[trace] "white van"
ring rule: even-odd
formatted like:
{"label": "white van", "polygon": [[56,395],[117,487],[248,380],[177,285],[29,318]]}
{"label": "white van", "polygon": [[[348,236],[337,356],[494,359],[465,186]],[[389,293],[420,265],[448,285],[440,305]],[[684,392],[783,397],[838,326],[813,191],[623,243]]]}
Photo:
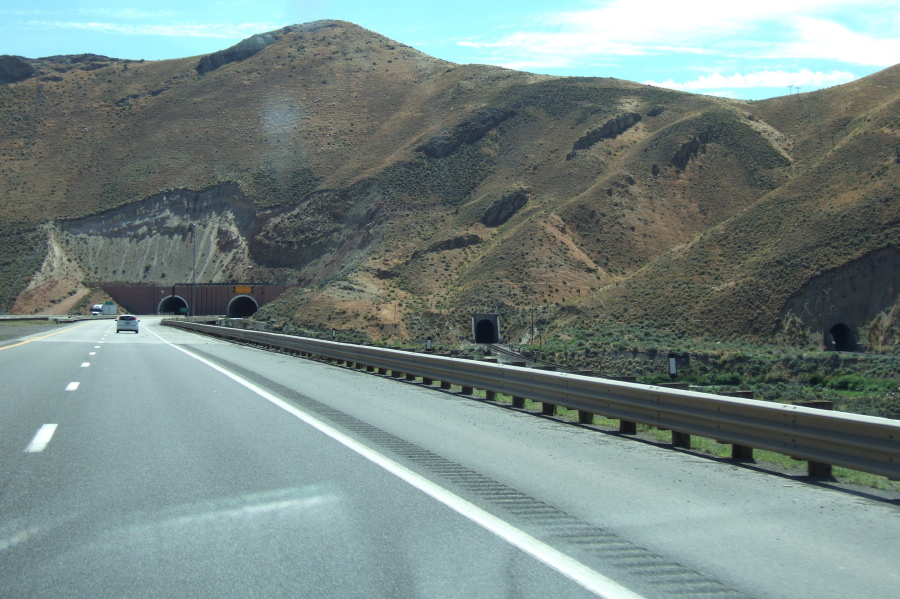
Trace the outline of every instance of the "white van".
{"label": "white van", "polygon": [[91,315],[100,315],[102,312],[102,308],[103,308],[102,304],[96,304],[92,306],[91,311]]}

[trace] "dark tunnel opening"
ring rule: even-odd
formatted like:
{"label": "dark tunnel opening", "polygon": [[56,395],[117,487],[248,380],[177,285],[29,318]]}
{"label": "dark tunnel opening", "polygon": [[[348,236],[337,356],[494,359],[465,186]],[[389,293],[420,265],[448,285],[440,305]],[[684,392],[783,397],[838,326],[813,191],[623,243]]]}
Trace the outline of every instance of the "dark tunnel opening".
{"label": "dark tunnel opening", "polygon": [[484,319],[478,322],[476,326],[475,337],[475,343],[495,343],[497,339],[496,332],[492,320]]}
{"label": "dark tunnel opening", "polygon": [[246,296],[239,296],[234,298],[229,302],[227,310],[227,317],[232,318],[243,318],[251,316],[258,311],[258,306],[256,302],[252,297]]}
{"label": "dark tunnel opening", "polygon": [[828,336],[831,342],[829,348],[838,351],[852,352],[857,350],[857,344],[856,339],[850,327],[843,323],[838,323],[831,328]]}
{"label": "dark tunnel opening", "polygon": [[168,296],[161,301],[158,308],[158,314],[173,314],[177,315],[186,313],[188,306],[187,302],[183,298],[176,296]]}

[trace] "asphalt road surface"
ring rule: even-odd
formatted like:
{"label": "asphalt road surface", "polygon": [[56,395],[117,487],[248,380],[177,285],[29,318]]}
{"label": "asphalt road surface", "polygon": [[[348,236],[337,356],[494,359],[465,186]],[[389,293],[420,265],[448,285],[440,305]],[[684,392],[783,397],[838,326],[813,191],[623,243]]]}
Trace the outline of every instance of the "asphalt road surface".
{"label": "asphalt road surface", "polygon": [[592,597],[894,597],[900,587],[900,503],[859,489],[841,489],[635,441],[495,406],[414,384],[224,342],[160,326],[154,318],[143,318],[140,333],[116,334],[114,321],[75,324],[0,343],[0,597]]}

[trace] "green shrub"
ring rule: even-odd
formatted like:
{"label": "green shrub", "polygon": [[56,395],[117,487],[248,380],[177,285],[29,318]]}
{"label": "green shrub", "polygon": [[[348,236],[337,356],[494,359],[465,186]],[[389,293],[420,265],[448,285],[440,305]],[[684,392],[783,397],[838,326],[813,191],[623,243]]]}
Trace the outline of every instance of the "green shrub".
{"label": "green shrub", "polygon": [[865,389],[865,379],[859,375],[854,374],[850,374],[834,378],[828,382],[827,387],[833,389],[838,390],[861,391]]}
{"label": "green shrub", "polygon": [[738,385],[742,384],[742,379],[739,374],[732,372],[727,372],[723,373],[719,373],[712,377],[713,384],[720,385]]}
{"label": "green shrub", "polygon": [[814,373],[809,376],[808,383],[811,386],[824,386],[827,381],[826,377],[819,373]]}

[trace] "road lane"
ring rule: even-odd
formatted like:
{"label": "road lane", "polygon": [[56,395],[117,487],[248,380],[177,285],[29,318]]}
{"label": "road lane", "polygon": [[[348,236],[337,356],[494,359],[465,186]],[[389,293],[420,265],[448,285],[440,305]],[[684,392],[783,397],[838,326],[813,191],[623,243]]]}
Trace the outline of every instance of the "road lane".
{"label": "road lane", "polygon": [[[804,482],[802,478],[784,477],[687,453],[661,448],[491,406],[416,385],[267,352],[233,346],[181,331],[164,331],[166,337],[288,396],[293,388],[328,410],[338,410],[335,419],[347,415],[411,444],[559,509],[562,513],[650,552],[654,556],[669,559],[724,585],[758,597],[815,597],[890,596],[900,581],[895,565],[900,562],[898,502],[870,496],[866,489],[842,489]],[[506,514],[507,518],[538,535],[553,536],[554,523],[538,524]],[[579,548],[560,542],[575,554]]]}
{"label": "road lane", "polygon": [[[54,409],[56,398],[71,382],[82,380],[87,372],[79,367],[87,356],[87,342],[99,339],[100,331],[109,327],[109,321],[103,322],[59,326],[64,328],[34,333],[20,338],[10,338],[0,350],[0,405],[2,412],[0,419],[0,452],[7,452],[18,446],[20,451],[26,445],[37,428],[48,421],[46,415]],[[48,354],[48,347],[53,347],[52,358]]]}
{"label": "road lane", "polygon": [[[0,494],[0,596],[59,594],[53,584],[71,595],[322,595],[322,589],[333,589],[331,596],[580,596],[584,590],[483,529],[475,526],[240,385],[164,343],[154,332],[325,421],[357,441],[583,563],[646,596],[783,597],[890,596],[897,584],[897,503],[816,486],[486,405],[439,391],[159,327],[153,319],[144,319],[140,335],[117,335],[108,322],[0,352],[0,367],[10,387],[26,391],[17,398],[3,396],[3,473]],[[45,451],[28,455],[22,450],[44,423],[60,423]],[[96,351],[89,368],[79,367],[89,351]],[[21,438],[6,444],[8,430]],[[64,391],[73,380],[80,383],[75,391]]]}
{"label": "road lane", "polygon": [[52,438],[58,425],[56,424],[44,424],[37,432],[32,440],[25,449],[25,452],[33,453],[43,451]]}
{"label": "road lane", "polygon": [[[580,586],[440,504],[239,385],[146,334],[109,336],[109,324],[92,324],[79,332],[18,347],[28,360],[0,359],[5,379],[17,379],[16,389],[34,388],[29,394],[3,398],[13,417],[4,418],[4,426],[19,426],[33,436],[36,428],[17,421],[18,415],[36,413],[59,426],[44,452],[4,454],[0,506],[0,596],[293,596],[360,597],[589,596]],[[42,380],[39,373],[51,367],[63,379],[81,375],[79,389],[69,392],[55,379]],[[107,338],[90,368],[82,369],[79,353],[92,349],[105,331]]]}

